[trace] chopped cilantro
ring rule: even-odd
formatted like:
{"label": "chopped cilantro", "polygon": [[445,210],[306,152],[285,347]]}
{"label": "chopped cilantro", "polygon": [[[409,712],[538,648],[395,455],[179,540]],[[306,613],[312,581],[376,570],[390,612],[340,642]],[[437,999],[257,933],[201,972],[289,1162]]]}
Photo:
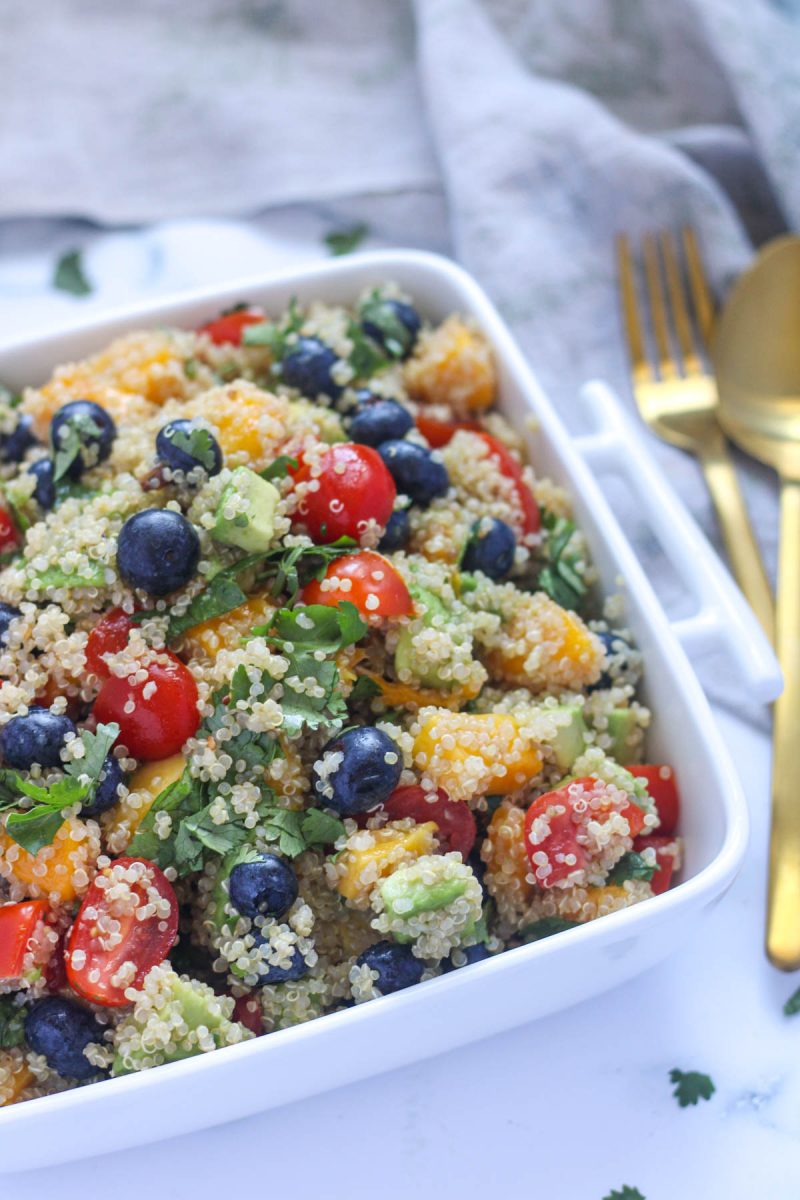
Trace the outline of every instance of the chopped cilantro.
{"label": "chopped cilantro", "polygon": [[783,1007],[783,1011],[786,1016],[791,1016],[800,1012],[800,987],[788,998]]}
{"label": "chopped cilantro", "polygon": [[577,928],[580,923],[559,917],[545,917],[524,927],[518,935],[524,944],[535,942],[573,928]]}
{"label": "chopped cilantro", "polygon": [[54,466],[53,477],[55,484],[65,476],[81,453],[85,443],[99,439],[103,432],[95,420],[83,411],[72,415],[58,429],[58,445],[54,447]]}
{"label": "chopped cilantro", "polygon": [[208,430],[201,426],[193,426],[188,429],[168,425],[165,435],[175,448],[183,452],[202,466],[207,472],[211,472],[217,463],[217,459],[214,452],[214,440]]}
{"label": "chopped cilantro", "polygon": [[297,609],[284,608],[277,611],[270,625],[259,627],[261,634],[277,642],[290,642],[296,651],[298,647],[331,654],[354,644],[366,635],[368,627],[352,602],[342,601],[335,608],[327,605],[313,604]]}
{"label": "chopped cilantro", "polygon": [[175,640],[189,630],[202,623],[223,615],[237,608],[247,600],[246,595],[233,578],[221,572],[212,579],[208,586],[193,599],[185,612],[178,616],[170,616],[166,633],[167,641]]}
{"label": "chopped cilantro", "polygon": [[623,1185],[621,1189],[614,1189],[603,1198],[603,1200],[646,1200],[645,1196],[637,1188],[627,1185]]}
{"label": "chopped cilantro", "polygon": [[344,229],[331,231],[324,236],[324,241],[332,256],[340,256],[353,252],[361,243],[369,233],[369,227],[362,222]]}
{"label": "chopped cilantro", "polygon": [[332,845],[345,834],[345,827],[341,820],[319,809],[312,808],[302,814],[302,833],[307,845]]}
{"label": "chopped cilantro", "polygon": [[673,1094],[682,1108],[691,1105],[696,1105],[700,1099],[709,1100],[715,1091],[715,1086],[708,1075],[698,1072],[685,1072],[676,1068],[670,1071],[669,1076],[671,1082],[675,1085]]}
{"label": "chopped cilantro", "polygon": [[300,589],[313,578],[322,579],[330,563],[336,558],[351,551],[357,542],[348,537],[343,537],[328,546],[298,545],[288,548],[281,546],[266,553],[247,556],[228,569],[237,572],[253,567],[257,569],[257,577],[261,582],[271,581],[270,591],[275,598],[284,594],[291,603]]}
{"label": "chopped cilantro", "polygon": [[570,552],[570,544],[577,529],[573,521],[542,509],[542,524],[547,533],[543,547],[545,562],[538,574],[538,587],[564,608],[575,610],[579,609],[586,594],[587,588],[582,576],[576,569],[577,556]]}
{"label": "chopped cilantro", "polygon": [[1,996],[0,1001],[0,1049],[10,1049],[21,1045],[24,1041],[24,1023],[27,1010],[24,1006],[16,1005],[9,996]]}
{"label": "chopped cilantro", "polygon": [[412,346],[415,334],[400,320],[395,307],[388,303],[385,297],[376,289],[361,306],[360,313],[362,320],[380,331],[382,347],[392,358],[401,359],[408,353]]}
{"label": "chopped cilantro", "polygon": [[67,292],[75,296],[84,296],[89,294],[93,291],[93,287],[87,278],[83,267],[81,250],[74,249],[67,252],[61,256],[55,267],[52,284],[55,289]]}
{"label": "chopped cilantro", "polygon": [[271,463],[259,473],[261,477],[268,481],[272,481],[286,477],[290,470],[296,470],[299,464],[297,459],[286,455],[280,455]]}
{"label": "chopped cilantro", "polygon": [[348,358],[349,363],[358,379],[366,380],[385,368],[389,365],[389,361],[378,346],[364,332],[361,326],[352,319],[348,322],[347,335],[353,344],[353,348]]}
{"label": "chopped cilantro", "polygon": [[381,694],[381,690],[377,683],[366,675],[360,676],[350,692],[350,700],[354,702],[369,700],[376,696]]}
{"label": "chopped cilantro", "polygon": [[275,361],[279,363],[285,357],[289,335],[300,332],[303,322],[303,317],[299,310],[296,300],[292,297],[286,316],[279,322],[271,322],[267,320],[245,327],[242,336],[242,344],[246,346],[261,346],[267,348]]}
{"label": "chopped cilantro", "polygon": [[623,855],[607,875],[607,884],[619,885],[628,880],[640,880],[649,882],[657,870],[655,865],[649,865],[641,855],[632,851]]}

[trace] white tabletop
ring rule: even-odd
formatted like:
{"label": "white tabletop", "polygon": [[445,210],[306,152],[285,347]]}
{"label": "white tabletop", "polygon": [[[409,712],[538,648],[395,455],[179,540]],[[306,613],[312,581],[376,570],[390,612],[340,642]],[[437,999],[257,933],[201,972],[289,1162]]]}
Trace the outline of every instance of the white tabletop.
{"label": "white tabletop", "polygon": [[[0,1194],[15,1200],[86,1200],[104,1187],[117,1200],[267,1196],[343,1200],[371,1194],[393,1200],[399,1196],[575,1200],[599,1200],[627,1183],[651,1200],[797,1200],[800,1175],[800,1017],[784,1018],[781,1005],[799,981],[768,968],[762,950],[769,765],[768,738],[729,714],[716,713],[746,788],[753,820],[752,843],[744,872],[682,951],[639,979],[571,1010],[420,1064],[235,1124],[151,1146],[75,1164],[3,1177]],[[84,304],[46,292],[52,259],[38,247],[0,260],[1,341],[21,332],[91,315],[103,304],[154,291],[155,281],[139,276],[139,235],[117,235],[96,242],[90,262],[110,283]],[[276,263],[277,247],[226,223],[170,238],[168,286],[188,286],[198,279],[198,232],[206,250],[201,279],[245,274]],[[707,1072],[718,1089],[710,1102],[681,1110],[672,1096],[668,1075],[671,1067]],[[58,252],[77,239],[74,230],[55,231]],[[281,250],[297,259],[299,245]]]}

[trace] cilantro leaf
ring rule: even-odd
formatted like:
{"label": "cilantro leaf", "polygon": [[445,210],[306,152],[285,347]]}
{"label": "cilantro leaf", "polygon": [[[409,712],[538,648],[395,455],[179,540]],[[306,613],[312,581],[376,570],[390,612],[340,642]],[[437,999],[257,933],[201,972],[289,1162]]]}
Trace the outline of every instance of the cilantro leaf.
{"label": "cilantro leaf", "polygon": [[365,675],[361,675],[351,690],[349,698],[351,702],[364,701],[369,700],[376,696],[381,694],[381,690],[374,680]]}
{"label": "cilantro leaf", "polygon": [[233,578],[221,572],[212,579],[207,588],[194,597],[187,609],[181,616],[170,616],[166,636],[168,641],[175,639],[190,629],[204,622],[223,615],[237,608],[247,600],[246,595]]}
{"label": "cilantro leaf", "polygon": [[709,1100],[716,1090],[711,1078],[706,1074],[698,1072],[685,1072],[676,1068],[670,1071],[669,1076],[671,1082],[675,1085],[673,1094],[682,1108],[691,1105],[696,1105],[700,1099]]}
{"label": "cilantro leaf", "polygon": [[345,827],[342,821],[320,809],[311,808],[302,814],[302,835],[308,845],[332,845],[345,834]]}
{"label": "cilantro leaf", "polygon": [[81,453],[85,444],[95,442],[104,434],[97,422],[87,413],[79,412],[69,416],[59,428],[57,436],[57,445],[54,445],[54,461],[53,479],[56,484],[65,476]]}
{"label": "cilantro leaf", "polygon": [[366,335],[360,324],[351,319],[347,326],[347,335],[353,344],[353,348],[348,357],[348,361],[358,379],[367,380],[389,365],[389,361],[375,342]]}
{"label": "cilantro leaf", "polygon": [[44,847],[51,844],[65,820],[60,811],[46,806],[37,806],[26,812],[14,812],[9,815],[6,822],[6,832],[20,846],[34,856]]}
{"label": "cilantro leaf", "polygon": [[640,854],[632,851],[623,855],[607,875],[607,884],[619,885],[628,880],[640,880],[649,882],[655,873],[657,866],[648,864]]}
{"label": "cilantro leaf", "polygon": [[203,427],[194,425],[187,429],[170,425],[166,426],[165,435],[175,448],[183,452],[196,461],[208,472],[212,471],[217,461],[214,451],[214,441],[209,431]]}
{"label": "cilantro leaf", "polygon": [[579,922],[553,916],[555,917],[545,917],[524,927],[518,935],[524,944],[529,944],[579,926]]}
{"label": "cilantro leaf", "polygon": [[343,601],[335,607],[314,604],[295,609],[284,608],[276,611],[271,625],[259,627],[272,640],[278,642],[289,642],[293,645],[331,654],[359,641],[369,630],[352,601]]}
{"label": "cilantro leaf", "polygon": [[353,252],[370,232],[366,223],[360,222],[348,228],[329,232],[324,237],[324,241],[332,256],[340,256]]}
{"label": "cilantro leaf", "polygon": [[10,996],[1,996],[0,1001],[0,1049],[10,1049],[24,1043],[24,1022],[27,1011],[26,1007],[14,1004]]}
{"label": "cilantro leaf", "polygon": [[537,586],[562,607],[573,610],[579,610],[588,589],[583,578],[576,568],[577,556],[569,549],[576,527],[573,521],[542,509],[542,525],[547,533],[543,546],[544,564],[539,572]]}
{"label": "cilantro leaf", "polygon": [[84,296],[89,294],[93,291],[93,287],[87,278],[83,267],[81,250],[73,249],[62,255],[55,266],[52,285],[55,289],[67,292],[75,296]]}
{"label": "cilantro leaf", "polygon": [[286,354],[289,335],[300,331],[303,323],[303,319],[295,299],[291,299],[286,316],[279,322],[264,321],[246,326],[242,335],[242,344],[246,346],[261,346],[267,348],[275,361],[279,363]]}
{"label": "cilantro leaf", "polygon": [[260,472],[261,477],[268,481],[272,481],[286,477],[290,470],[296,470],[299,464],[297,458],[285,455],[279,455],[276,459]]}
{"label": "cilantro leaf", "polygon": [[98,723],[94,733],[84,729],[79,736],[85,748],[84,757],[77,759],[71,759],[65,766],[65,772],[74,778],[88,777],[91,783],[96,785],[102,772],[105,760],[119,736],[120,728],[116,722]]}
{"label": "cilantro leaf", "polygon": [[623,1185],[621,1189],[614,1189],[603,1198],[603,1200],[646,1200],[643,1194],[636,1188],[628,1185]]}
{"label": "cilantro leaf", "polygon": [[783,1007],[783,1011],[786,1016],[791,1016],[800,1012],[800,987],[788,998]]}
{"label": "cilantro leaf", "polygon": [[382,347],[392,358],[401,359],[410,351],[415,335],[400,319],[394,306],[387,302],[386,297],[382,296],[379,290],[375,290],[361,306],[360,315],[363,323],[376,328],[379,332]]}

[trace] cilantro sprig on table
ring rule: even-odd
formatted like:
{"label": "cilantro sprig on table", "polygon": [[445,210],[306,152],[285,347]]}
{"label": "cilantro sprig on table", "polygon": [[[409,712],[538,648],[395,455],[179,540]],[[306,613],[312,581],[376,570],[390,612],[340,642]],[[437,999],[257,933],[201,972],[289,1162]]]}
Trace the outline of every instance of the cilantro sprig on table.
{"label": "cilantro sprig on table", "polygon": [[646,1200],[646,1198],[637,1188],[627,1185],[623,1185],[621,1189],[614,1189],[603,1198],[603,1200]]}
{"label": "cilantro sprig on table", "polygon": [[83,264],[81,251],[77,248],[66,252],[60,257],[55,266],[52,286],[56,289],[80,297],[90,294],[93,290],[92,285],[86,275]]}
{"label": "cilantro sprig on table", "polygon": [[686,1072],[674,1067],[668,1075],[674,1087],[673,1094],[681,1108],[697,1104],[701,1098],[705,1100],[710,1100],[716,1089],[710,1077],[706,1074],[694,1071]]}
{"label": "cilantro sprig on table", "polygon": [[783,1006],[784,1015],[789,1016],[796,1015],[800,1010],[800,988],[798,988],[788,999]]}
{"label": "cilantro sprig on table", "polygon": [[369,234],[369,227],[363,221],[346,228],[328,232],[323,239],[332,256],[341,256],[353,252]]}
{"label": "cilantro sprig on table", "polygon": [[541,516],[542,526],[546,532],[542,550],[545,561],[539,572],[537,584],[544,591],[557,603],[566,609],[579,610],[587,591],[583,577],[576,569],[577,556],[569,547],[576,530],[575,522],[542,508]]}
{"label": "cilantro sprig on table", "polygon": [[10,770],[3,770],[0,776],[0,809],[18,809],[23,797],[34,801],[33,805],[23,810],[9,813],[5,826],[7,834],[28,852],[34,854],[53,841],[63,822],[63,810],[76,804],[90,804],[100,781],[106,757],[119,736],[119,725],[112,723],[98,725],[96,734],[85,730],[79,735],[84,747],[84,756],[65,762],[63,776],[48,786],[35,783]]}

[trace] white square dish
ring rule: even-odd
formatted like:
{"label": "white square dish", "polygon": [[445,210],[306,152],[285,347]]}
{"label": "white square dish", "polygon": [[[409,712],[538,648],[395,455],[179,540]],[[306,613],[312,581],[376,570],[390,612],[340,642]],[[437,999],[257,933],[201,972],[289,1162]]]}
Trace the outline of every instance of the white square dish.
{"label": "white square dish", "polygon": [[[533,465],[570,489],[606,594],[619,590],[623,579],[627,617],[646,659],[644,698],[653,711],[649,758],[674,764],[682,797],[686,859],[681,883],[666,894],[543,941],[508,952],[394,995],[204,1056],[0,1110],[0,1170],[37,1167],[196,1130],[288,1102],[455,1047],[568,1006],[633,977],[675,949],[733,881],[746,848],[747,812],[741,788],[687,655],[716,640],[737,665],[749,698],[768,701],[781,691],[778,665],[751,613],[706,542],[648,460],[624,415],[601,384],[587,387],[587,399],[600,419],[601,429],[572,440],[538,386],[502,320],[477,284],[452,262],[431,255],[399,251],[365,255],[133,308],[78,329],[0,350],[0,379],[12,387],[43,382],[55,365],[82,357],[126,331],[150,325],[198,326],[240,298],[259,303],[269,312],[279,312],[291,298],[349,302],[366,287],[391,278],[412,294],[424,314],[436,320],[455,310],[474,316],[493,345],[500,376],[500,407],[521,431],[532,413],[539,426],[528,438]],[[672,627],[595,481],[591,465],[623,472],[674,564],[696,596],[698,613]]]}

